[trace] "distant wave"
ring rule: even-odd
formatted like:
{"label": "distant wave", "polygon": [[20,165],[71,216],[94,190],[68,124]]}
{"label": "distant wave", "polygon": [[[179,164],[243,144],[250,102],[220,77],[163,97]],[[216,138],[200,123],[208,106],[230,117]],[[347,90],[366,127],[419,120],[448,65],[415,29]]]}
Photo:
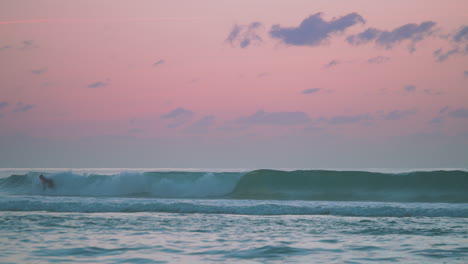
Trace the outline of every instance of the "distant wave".
{"label": "distant wave", "polygon": [[140,212],[177,213],[227,214],[248,215],[323,215],[369,217],[459,217],[464,218],[468,217],[468,208],[465,204],[431,203],[398,203],[376,202],[336,202],[314,201],[281,201],[225,200],[179,199],[130,198],[92,197],[43,197],[39,199],[35,196],[9,196],[0,198],[0,211],[26,211],[68,212],[91,213],[114,212],[134,213]]}
{"label": "distant wave", "polygon": [[55,182],[56,188],[43,190],[38,177],[41,172],[31,172],[25,175],[13,175],[0,179],[0,196],[21,195],[100,197],[126,197],[191,198],[271,200],[305,200],[328,201],[359,201],[468,203],[468,172],[456,170],[452,171],[419,171],[403,173],[383,173],[360,171],[311,170],[295,171],[256,170],[247,173],[239,172],[136,172],[120,173],[112,175],[84,174],[77,174],[70,172],[64,172],[44,174]]}

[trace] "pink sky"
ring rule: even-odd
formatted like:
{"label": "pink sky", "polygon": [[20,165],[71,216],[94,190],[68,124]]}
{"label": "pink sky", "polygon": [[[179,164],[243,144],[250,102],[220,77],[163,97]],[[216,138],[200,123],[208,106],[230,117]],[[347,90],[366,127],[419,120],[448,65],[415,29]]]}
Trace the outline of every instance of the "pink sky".
{"label": "pink sky", "polygon": [[[29,166],[65,167],[69,166],[222,167],[377,167],[381,166],[468,167],[468,116],[468,5],[466,1],[392,1],[384,4],[378,1],[159,1],[18,1],[0,2],[0,167]],[[378,33],[374,36],[360,34],[368,29]],[[120,154],[108,156],[109,149]]]}

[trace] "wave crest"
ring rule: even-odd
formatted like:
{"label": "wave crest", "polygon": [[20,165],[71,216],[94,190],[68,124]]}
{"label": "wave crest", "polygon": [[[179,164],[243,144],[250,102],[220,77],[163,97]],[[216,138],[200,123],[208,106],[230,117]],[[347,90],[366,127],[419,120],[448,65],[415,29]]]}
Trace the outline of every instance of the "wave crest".
{"label": "wave crest", "polygon": [[166,172],[120,173],[112,175],[82,174],[67,172],[44,174],[55,182],[56,189],[43,189],[38,178],[39,172],[32,172],[25,175],[13,175],[6,178],[0,179],[0,194],[7,195],[83,196],[88,197],[146,197],[169,198],[212,198],[266,200],[316,200],[339,201],[374,201],[468,203],[468,171],[438,171],[395,173],[381,173],[362,171],[309,170],[297,171],[256,170],[247,173],[235,172]]}

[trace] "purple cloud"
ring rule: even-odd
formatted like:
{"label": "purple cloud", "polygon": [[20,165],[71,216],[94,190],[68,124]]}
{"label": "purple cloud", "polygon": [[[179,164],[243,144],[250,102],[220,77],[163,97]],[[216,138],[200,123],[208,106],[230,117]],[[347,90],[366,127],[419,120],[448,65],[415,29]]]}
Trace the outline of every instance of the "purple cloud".
{"label": "purple cloud", "polygon": [[248,25],[235,25],[229,34],[225,41],[229,43],[233,46],[238,45],[242,48],[246,48],[252,44],[257,44],[263,41],[260,36],[258,31],[262,29],[263,25],[259,22],[253,22]]}
{"label": "purple cloud", "polygon": [[47,68],[41,68],[39,69],[35,69],[31,70],[32,75],[33,74],[40,75],[46,72],[47,72]]}
{"label": "purple cloud", "polygon": [[306,89],[301,92],[303,94],[310,94],[319,92],[321,89],[322,88],[314,88],[310,89]]}
{"label": "purple cloud", "polygon": [[205,116],[195,122],[185,129],[186,132],[197,133],[205,132],[211,127],[215,124],[215,116],[209,115],[210,116]]}
{"label": "purple cloud", "polygon": [[428,95],[441,95],[445,93],[441,91],[435,91],[431,89],[424,89],[423,92]]}
{"label": "purple cloud", "polygon": [[468,118],[468,109],[466,108],[459,108],[448,112],[448,116],[455,118]]}
{"label": "purple cloud", "polygon": [[324,121],[330,124],[334,125],[349,124],[353,124],[362,122],[367,121],[371,121],[374,119],[371,115],[367,114],[360,114],[358,115],[347,115],[334,116],[330,118],[320,118],[319,121]]}
{"label": "purple cloud", "polygon": [[171,119],[183,117],[191,117],[195,114],[190,110],[188,110],[181,107],[178,108],[173,110],[168,113],[161,116],[162,119]]}
{"label": "purple cloud", "polygon": [[328,63],[324,65],[324,68],[330,68],[335,66],[339,64],[340,62],[338,60],[334,59],[332,60]]}
{"label": "purple cloud", "polygon": [[25,104],[21,102],[18,102],[15,107],[14,112],[27,112],[34,108],[35,106],[31,104]]}
{"label": "purple cloud", "polygon": [[5,108],[9,106],[9,103],[7,101],[4,101],[0,102],[0,109],[1,109]]}
{"label": "purple cloud", "polygon": [[373,57],[368,59],[367,62],[371,64],[379,64],[384,63],[390,60],[390,58],[389,57],[381,56],[376,56],[378,57]]}
{"label": "purple cloud", "polygon": [[9,45],[5,45],[1,47],[0,46],[0,51],[1,51],[13,48],[13,46]]}
{"label": "purple cloud", "polygon": [[412,85],[407,85],[402,88],[407,92],[412,92],[416,91],[416,86]]}
{"label": "purple cloud", "polygon": [[87,85],[87,88],[95,88],[104,87],[108,85],[108,80],[106,81],[98,81]]}
{"label": "purple cloud", "polygon": [[439,114],[443,114],[444,113],[448,110],[449,110],[450,107],[448,106],[444,106],[446,107],[441,108],[439,112]]}
{"label": "purple cloud", "polygon": [[237,122],[241,124],[258,125],[294,125],[307,123],[311,120],[307,114],[303,112],[295,111],[297,112],[267,112],[260,110],[255,113],[249,116],[239,118]]}
{"label": "purple cloud", "polygon": [[464,77],[468,78],[468,70],[466,70],[463,72],[464,76]]}
{"label": "purple cloud", "polygon": [[438,62],[443,62],[449,58],[450,57],[454,55],[462,53],[458,47],[451,48],[453,49],[444,52],[442,48],[439,49],[434,51],[433,53],[433,57],[437,59],[435,60]]}
{"label": "purple cloud", "polygon": [[360,33],[355,35],[351,35],[346,38],[347,42],[352,45],[361,45],[370,42],[374,41],[377,45],[385,47],[387,49],[389,49],[403,41],[407,40],[411,41],[410,47],[410,52],[414,52],[414,43],[422,40],[433,33],[433,27],[437,24],[431,21],[427,21],[420,24],[416,24],[412,23],[404,25],[394,29],[391,31],[381,30],[374,28],[370,28]]}
{"label": "purple cloud", "polygon": [[303,20],[299,26],[295,27],[282,27],[279,25],[273,25],[269,33],[271,37],[279,39],[286,44],[296,46],[319,46],[329,39],[332,34],[340,32],[344,32],[347,28],[359,23],[365,23],[365,21],[358,13],[351,13],[344,16],[327,21],[324,20],[321,13],[316,13]]}
{"label": "purple cloud", "polygon": [[33,49],[31,48],[36,48],[38,47],[33,40],[26,40],[22,42],[22,46],[18,49],[24,50]]}
{"label": "purple cloud", "polygon": [[409,116],[412,115],[416,114],[416,110],[395,110],[383,115],[383,119],[392,121],[396,120],[400,120]]}
{"label": "purple cloud", "polygon": [[440,117],[436,117],[429,121],[430,124],[434,125],[438,125],[443,123],[444,119],[444,117],[438,116]]}
{"label": "purple cloud", "polygon": [[168,127],[173,128],[177,127],[189,121],[193,118],[194,114],[195,113],[190,110],[188,110],[181,107],[178,108],[173,110],[168,113],[161,116],[160,118],[163,119],[168,119],[173,121],[168,125]]}
{"label": "purple cloud", "polygon": [[458,42],[460,42],[468,40],[468,26],[462,26],[456,34],[454,35],[453,40],[453,41]]}
{"label": "purple cloud", "polygon": [[166,61],[162,59],[161,59],[157,61],[153,64],[153,67],[156,67],[161,65],[165,63],[166,63]]}

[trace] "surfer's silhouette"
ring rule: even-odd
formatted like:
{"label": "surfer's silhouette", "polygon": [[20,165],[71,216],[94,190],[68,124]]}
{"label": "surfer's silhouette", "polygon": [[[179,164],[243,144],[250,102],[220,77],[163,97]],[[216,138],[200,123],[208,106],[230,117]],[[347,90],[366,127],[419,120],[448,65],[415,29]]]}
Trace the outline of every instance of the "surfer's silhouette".
{"label": "surfer's silhouette", "polygon": [[43,186],[43,188],[44,190],[48,188],[54,188],[54,183],[52,179],[49,179],[42,175],[40,175],[39,178],[40,179]]}

